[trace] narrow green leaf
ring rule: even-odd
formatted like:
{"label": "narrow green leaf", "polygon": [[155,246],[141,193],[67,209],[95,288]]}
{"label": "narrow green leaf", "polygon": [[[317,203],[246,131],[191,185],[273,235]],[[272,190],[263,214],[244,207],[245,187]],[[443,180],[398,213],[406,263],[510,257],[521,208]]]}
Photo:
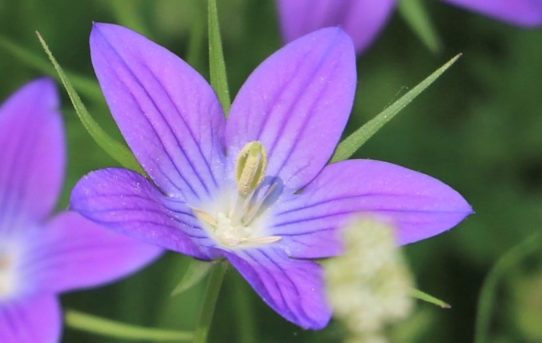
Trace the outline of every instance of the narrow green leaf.
{"label": "narrow green leaf", "polygon": [[397,114],[409,104],[435,81],[462,56],[458,54],[445,64],[435,71],[429,76],[400,98],[346,138],[339,144],[332,159],[333,162],[344,160],[351,156],[369,139],[375,134]]}
{"label": "narrow green leaf", "polygon": [[[54,77],[59,80],[61,80],[55,70],[47,60],[39,56],[34,52],[11,41],[0,34],[0,47],[12,55],[20,61],[40,72]],[[103,99],[100,89],[96,82],[85,77],[71,72],[65,71],[66,74],[73,83],[74,87],[90,99],[101,102]]]}
{"label": "narrow green leaf", "polygon": [[423,3],[424,0],[401,0],[399,3],[399,12],[403,18],[413,31],[420,39],[432,52],[436,52],[440,51],[442,45],[439,36]]}
{"label": "narrow green leaf", "polygon": [[127,147],[121,143],[116,141],[105,132],[93,118],[87,110],[84,104],[68,78],[55,58],[49,48],[47,44],[39,32],[35,32],[43,48],[58,74],[60,79],[66,90],[74,108],[81,121],[89,133],[100,147],[123,166],[127,168],[142,172],[142,170],[133,155]]}
{"label": "narrow green leaf", "polygon": [[194,335],[190,332],[176,331],[159,329],[136,326],[98,317],[93,315],[87,314],[73,310],[68,310],[65,316],[66,325],[71,328],[103,336],[121,339],[138,341],[145,340],[155,342],[175,342],[192,340]]}
{"label": "narrow green leaf", "polygon": [[216,0],[208,0],[208,22],[209,56],[209,63],[211,84],[218,96],[226,116],[228,115],[231,103],[229,91],[225,64],[221,38],[218,14]]}
{"label": "narrow green leaf", "polygon": [[180,294],[188,290],[203,280],[208,274],[213,266],[212,262],[201,261],[193,259],[188,266],[186,271],[181,280],[174,289],[171,294],[171,296],[175,296]]}
{"label": "narrow green leaf", "polygon": [[501,257],[487,275],[482,287],[478,303],[478,309],[475,326],[475,334],[474,343],[487,343],[491,342],[489,335],[492,314],[498,282],[505,274],[520,263],[527,256],[532,253],[541,249],[542,239],[540,234],[535,234],[512,248]]}
{"label": "narrow green leaf", "polygon": [[442,308],[447,309],[451,308],[451,305],[442,300],[435,297],[429,294],[417,289],[412,289],[411,292],[412,297],[416,298],[423,301],[427,302]]}

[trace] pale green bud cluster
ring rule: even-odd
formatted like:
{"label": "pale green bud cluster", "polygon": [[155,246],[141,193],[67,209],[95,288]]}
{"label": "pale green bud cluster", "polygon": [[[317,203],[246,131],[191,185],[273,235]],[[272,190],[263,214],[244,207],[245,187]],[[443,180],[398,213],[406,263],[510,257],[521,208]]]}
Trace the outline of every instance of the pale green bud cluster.
{"label": "pale green bud cluster", "polygon": [[388,342],[383,331],[387,326],[407,317],[413,308],[413,300],[410,295],[413,284],[413,280],[397,245],[395,240],[393,227],[384,222],[371,217],[357,218],[344,228],[345,254],[326,261],[324,265],[327,285],[328,297],[336,318],[343,322],[350,334],[345,342],[382,343]]}

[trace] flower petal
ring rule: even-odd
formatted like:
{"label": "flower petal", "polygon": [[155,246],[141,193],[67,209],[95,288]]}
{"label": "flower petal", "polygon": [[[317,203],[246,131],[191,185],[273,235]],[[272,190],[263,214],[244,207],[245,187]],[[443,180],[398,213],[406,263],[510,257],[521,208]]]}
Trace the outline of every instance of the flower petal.
{"label": "flower petal", "polygon": [[124,136],[140,163],[158,186],[168,194],[183,196],[185,200],[196,199],[208,196],[217,187],[223,166],[223,156],[222,141],[224,122],[224,115],[215,94],[207,82],[186,63],[169,51],[136,33],[120,26],[108,24],[95,24],[90,39],[92,61],[99,81],[112,113]]}
{"label": "flower petal", "polygon": [[71,200],[71,205],[73,209],[89,219],[103,225],[108,228],[158,246],[202,259],[210,259],[210,253],[206,247],[214,245],[190,210],[182,200],[166,197],[150,182],[138,173],[129,170],[112,168],[93,172],[81,179],[72,191]]}
{"label": "flower petal", "polygon": [[288,255],[301,258],[318,258],[336,255],[342,249],[334,236],[349,216],[355,213],[369,213],[392,219],[398,230],[398,240],[400,244],[410,243],[436,235],[455,226],[467,216],[472,213],[472,209],[462,196],[450,187],[431,177],[390,163],[368,160],[351,160],[333,164],[325,168],[319,176],[298,196],[279,204],[275,212],[275,223],[269,234],[282,236],[281,244],[285,245]]}
{"label": "flower petal", "polygon": [[490,0],[444,0],[445,2],[471,10],[514,24],[522,26],[535,26],[542,25],[542,1],[536,0]]}
{"label": "flower petal", "polygon": [[0,227],[7,228],[16,226],[15,222],[21,219],[35,221],[43,220],[53,208],[62,186],[65,163],[65,139],[60,115],[58,111],[58,95],[54,83],[49,79],[38,79],[26,85],[8,99],[0,109],[0,154],[1,158],[0,171]]}
{"label": "flower petal", "polygon": [[54,218],[41,232],[40,238],[32,242],[20,270],[23,274],[22,279],[34,280],[36,286],[41,292],[45,291],[55,293],[63,291],[94,286],[110,282],[128,275],[145,266],[156,259],[161,254],[162,249],[106,229],[94,223],[74,212],[66,212]]}
{"label": "flower petal", "polygon": [[317,31],[289,44],[264,61],[251,75],[239,92],[232,106],[231,115],[226,128],[226,138],[229,156],[234,159],[246,143],[256,140],[261,141],[267,150],[269,161],[267,175],[280,177],[288,188],[299,189],[316,176],[331,156],[345,126],[352,106],[356,83],[356,73],[355,58],[351,40],[341,29],[331,28]]}
{"label": "flower petal", "polygon": [[6,303],[2,303],[0,307],[0,342],[5,343],[56,343],[60,341],[62,324],[61,310],[57,298],[52,295],[38,295],[27,298],[21,299]]}
{"label": "flower petal", "polygon": [[288,258],[280,249],[274,248],[248,249],[232,253],[226,253],[227,258],[246,279],[267,304],[286,319],[306,329],[320,329],[326,326],[331,316],[331,311],[327,303],[322,270],[320,266],[314,262],[310,261],[297,260]]}
{"label": "flower petal", "polygon": [[340,26],[352,37],[358,54],[366,49],[372,42],[383,28],[396,5],[396,0],[298,0],[294,1],[288,0],[278,0],[278,6],[282,31],[284,38],[287,42],[291,41],[320,28],[331,26]]}

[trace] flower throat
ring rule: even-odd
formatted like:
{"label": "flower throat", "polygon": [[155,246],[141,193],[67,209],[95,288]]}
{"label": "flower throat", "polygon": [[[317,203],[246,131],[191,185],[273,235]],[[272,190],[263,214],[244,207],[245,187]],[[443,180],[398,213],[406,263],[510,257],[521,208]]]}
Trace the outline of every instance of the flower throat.
{"label": "flower throat", "polygon": [[219,206],[222,210],[211,213],[198,209],[192,209],[197,217],[206,225],[208,230],[216,241],[227,248],[254,246],[273,243],[280,240],[281,236],[267,236],[262,233],[263,227],[261,220],[264,213],[275,201],[282,192],[282,184],[278,178],[266,177],[267,161],[267,153],[262,143],[258,141],[253,141],[246,144],[240,152],[236,162],[235,171],[236,193],[229,199],[235,199]]}

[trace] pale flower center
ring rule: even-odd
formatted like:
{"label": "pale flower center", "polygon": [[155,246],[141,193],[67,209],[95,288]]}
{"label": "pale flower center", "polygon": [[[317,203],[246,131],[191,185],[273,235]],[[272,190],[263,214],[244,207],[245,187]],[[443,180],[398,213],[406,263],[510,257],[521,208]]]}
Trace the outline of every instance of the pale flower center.
{"label": "pale flower center", "polygon": [[12,294],[15,289],[15,274],[14,261],[12,256],[5,252],[0,251],[0,299],[7,298]]}
{"label": "pale flower center", "polygon": [[255,246],[273,243],[279,241],[282,237],[265,235],[265,230],[267,218],[266,212],[282,191],[282,187],[279,181],[272,178],[265,178],[267,159],[265,148],[260,142],[255,141],[246,144],[239,154],[236,166],[236,190],[228,190],[212,206],[208,206],[204,209],[195,208],[193,210],[197,217],[204,223],[205,227],[213,238],[222,245],[229,248]]}

